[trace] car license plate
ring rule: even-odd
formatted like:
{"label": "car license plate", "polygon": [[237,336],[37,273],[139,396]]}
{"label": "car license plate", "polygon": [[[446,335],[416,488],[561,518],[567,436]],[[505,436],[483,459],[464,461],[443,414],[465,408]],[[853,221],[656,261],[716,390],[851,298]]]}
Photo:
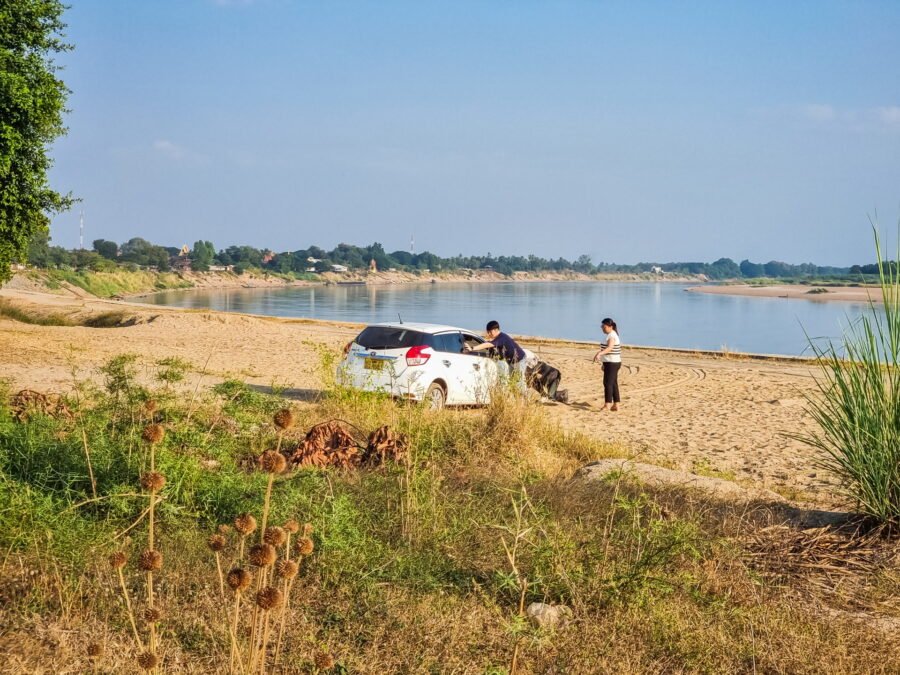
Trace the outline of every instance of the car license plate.
{"label": "car license plate", "polygon": [[371,358],[364,358],[364,368],[368,370],[373,370],[378,371],[382,370],[384,365],[384,361],[379,359]]}

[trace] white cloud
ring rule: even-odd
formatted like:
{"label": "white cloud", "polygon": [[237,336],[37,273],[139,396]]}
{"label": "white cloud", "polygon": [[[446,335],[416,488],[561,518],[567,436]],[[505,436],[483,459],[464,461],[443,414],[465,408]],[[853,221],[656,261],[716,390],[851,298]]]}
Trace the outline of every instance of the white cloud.
{"label": "white cloud", "polygon": [[874,111],[876,117],[883,125],[891,127],[900,128],[900,106],[885,106],[875,108]]}
{"label": "white cloud", "polygon": [[790,119],[803,121],[818,126],[829,126],[862,133],[877,131],[900,131],[900,106],[893,105],[864,108],[843,108],[824,103],[810,103],[799,105],[788,105],[755,109],[754,113],[770,119]]}
{"label": "white cloud", "polygon": [[803,117],[812,121],[819,122],[830,122],[836,119],[837,113],[833,106],[826,104],[807,104],[799,108],[798,113]]}
{"label": "white cloud", "polygon": [[169,159],[179,162],[203,162],[206,158],[202,155],[192,151],[171,141],[163,139],[154,141],[153,148],[155,152]]}

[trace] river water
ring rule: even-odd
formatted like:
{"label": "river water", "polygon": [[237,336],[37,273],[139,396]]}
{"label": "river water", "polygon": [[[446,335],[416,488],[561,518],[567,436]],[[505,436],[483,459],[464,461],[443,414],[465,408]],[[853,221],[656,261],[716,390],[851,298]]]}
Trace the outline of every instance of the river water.
{"label": "river water", "polygon": [[687,284],[608,282],[516,282],[510,283],[469,283],[403,284],[378,286],[344,285],[250,289],[168,291],[142,299],[153,304],[275,316],[361,322],[397,321],[443,323],[482,331],[487,320],[497,319],[504,330],[512,334],[599,341],[599,322],[608,315],[617,322],[623,344],[788,355],[809,355],[807,336],[837,339],[850,322],[869,310],[864,303],[832,302],[801,299],[745,297],[686,292]]}

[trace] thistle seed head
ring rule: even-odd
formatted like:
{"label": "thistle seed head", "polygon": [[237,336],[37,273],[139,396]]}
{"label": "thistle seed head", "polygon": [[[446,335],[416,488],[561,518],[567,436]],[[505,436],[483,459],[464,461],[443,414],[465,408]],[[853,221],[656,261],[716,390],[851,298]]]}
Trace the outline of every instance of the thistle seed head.
{"label": "thistle seed head", "polygon": [[289,533],[295,534],[299,531],[300,527],[299,523],[293,519],[288,519],[283,525],[284,530]]}
{"label": "thistle seed head", "polygon": [[225,524],[220,524],[217,528],[217,533],[223,536],[227,537],[230,533],[232,529],[231,525]]}
{"label": "thistle seed head", "polygon": [[326,671],[332,669],[335,665],[335,660],[332,654],[325,652],[320,652],[315,657],[315,664],[318,669]]}
{"label": "thistle seed head", "polygon": [[298,564],[292,560],[281,560],[277,566],[277,573],[280,578],[287,579],[293,579],[298,574],[299,568]]}
{"label": "thistle seed head", "polygon": [[233,568],[227,575],[226,580],[229,587],[236,592],[242,592],[248,588],[252,580],[249,572],[240,568]]}
{"label": "thistle seed head", "polygon": [[87,645],[87,653],[88,657],[92,659],[96,659],[102,657],[104,653],[104,648],[103,644],[99,643],[92,642]]}
{"label": "thistle seed head", "polygon": [[116,551],[108,557],[108,561],[110,566],[114,569],[120,569],[125,566],[127,562],[127,558],[126,554],[122,551]]}
{"label": "thistle seed head", "polygon": [[257,567],[267,567],[273,564],[277,557],[276,549],[268,543],[264,543],[253,546],[250,550],[249,555],[249,559],[252,564]]}
{"label": "thistle seed head", "polygon": [[157,402],[153,399],[149,399],[144,403],[143,407],[146,414],[150,414],[154,413],[157,409]]}
{"label": "thistle seed head", "polygon": [[311,523],[306,523],[303,525],[302,532],[303,530],[303,535],[307,537],[310,537],[314,530],[314,529]]}
{"label": "thistle seed head", "polygon": [[157,623],[163,619],[163,612],[157,607],[148,608],[143,609],[142,616],[143,620],[148,624],[153,623]]}
{"label": "thistle seed head", "polygon": [[151,493],[157,493],[163,488],[166,482],[164,475],[158,472],[154,471],[140,475],[140,483],[143,489]]}
{"label": "thistle seed head", "polygon": [[163,555],[157,550],[149,549],[142,552],[139,557],[138,565],[141,570],[149,572],[157,571],[161,569],[163,565]]}
{"label": "thistle seed head", "polygon": [[225,537],[220,534],[212,534],[208,539],[207,543],[210,550],[214,552],[220,552],[225,549],[227,543]]}
{"label": "thistle seed head", "polygon": [[278,608],[282,604],[283,598],[282,592],[278,589],[274,587],[268,586],[259,591],[256,596],[256,603],[259,608],[265,611]]}
{"label": "thistle seed head", "polygon": [[158,657],[154,653],[147,651],[138,655],[137,660],[138,665],[144,670],[153,670],[158,665],[159,661]]}
{"label": "thistle seed head", "polygon": [[264,472],[271,474],[280,474],[286,469],[287,463],[285,457],[279,452],[269,450],[263,453],[259,458],[259,465]]}
{"label": "thistle seed head", "polygon": [[277,548],[281,546],[286,542],[287,536],[286,530],[278,526],[273,526],[267,528],[264,534],[264,541],[269,544]]}
{"label": "thistle seed head", "polygon": [[257,523],[255,517],[248,513],[240,514],[235,520],[234,523],[235,530],[243,536],[247,536],[255,531],[257,527]]}
{"label": "thistle seed head", "polygon": [[286,430],[292,427],[294,423],[294,417],[292,412],[289,408],[284,408],[275,413],[273,420],[276,427],[281,430]]}
{"label": "thistle seed head", "polygon": [[142,433],[142,439],[149,444],[157,444],[162,441],[165,435],[165,431],[162,425],[154,423],[146,426]]}
{"label": "thistle seed head", "polygon": [[312,539],[306,536],[298,538],[294,546],[294,552],[301,556],[309,556],[314,550],[314,544]]}

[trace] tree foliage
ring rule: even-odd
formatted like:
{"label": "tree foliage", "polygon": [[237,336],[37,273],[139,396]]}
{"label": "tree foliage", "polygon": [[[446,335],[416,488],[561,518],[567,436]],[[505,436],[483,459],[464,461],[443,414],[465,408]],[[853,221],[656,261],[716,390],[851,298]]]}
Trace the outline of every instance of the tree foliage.
{"label": "tree foliage", "polygon": [[52,162],[48,154],[48,146],[66,131],[62,121],[68,89],[57,75],[58,70],[53,60],[55,55],[71,48],[62,41],[64,5],[56,0],[0,0],[0,283],[9,279],[11,262],[25,259],[31,239],[35,234],[48,229],[50,215],[70,207],[71,197],[59,194],[50,187],[47,174]]}
{"label": "tree foliage", "polygon": [[107,259],[115,261],[118,256],[118,246],[114,241],[110,241],[103,239],[98,239],[93,241],[93,248],[98,254]]}
{"label": "tree foliage", "polygon": [[192,269],[196,271],[207,271],[215,259],[216,253],[214,245],[208,241],[198,240],[194,245],[190,254]]}

